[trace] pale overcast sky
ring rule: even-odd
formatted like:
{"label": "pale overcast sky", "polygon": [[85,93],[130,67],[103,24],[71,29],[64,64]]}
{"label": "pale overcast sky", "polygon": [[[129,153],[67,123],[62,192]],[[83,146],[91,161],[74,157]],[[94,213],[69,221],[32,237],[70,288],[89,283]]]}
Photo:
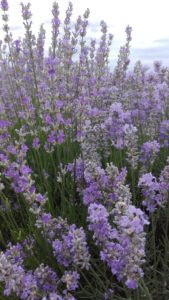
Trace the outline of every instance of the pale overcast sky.
{"label": "pale overcast sky", "polygon": [[[140,59],[146,64],[151,64],[154,60],[158,60],[162,61],[164,65],[169,65],[169,0],[90,0],[72,0],[74,10],[73,17],[73,21],[77,18],[79,14],[83,14],[86,8],[90,8],[90,12],[88,36],[96,37],[100,37],[99,24],[102,19],[107,23],[109,30],[114,36],[114,41],[112,45],[111,58],[113,62],[116,59],[119,47],[125,42],[125,29],[127,25],[132,26],[133,30],[132,34],[131,51],[131,60],[134,62]],[[51,29],[50,25],[51,11],[53,0],[31,0],[33,19],[34,29],[37,33],[40,24],[43,23],[47,33],[47,39],[49,42],[49,38]],[[20,0],[8,0],[10,8],[9,12],[10,16],[10,23],[15,37],[22,36],[23,32],[22,21],[20,10]],[[58,0],[61,18],[63,20],[69,0]],[[1,21],[0,26],[2,28],[2,23]],[[24,0],[24,3],[29,2]]]}

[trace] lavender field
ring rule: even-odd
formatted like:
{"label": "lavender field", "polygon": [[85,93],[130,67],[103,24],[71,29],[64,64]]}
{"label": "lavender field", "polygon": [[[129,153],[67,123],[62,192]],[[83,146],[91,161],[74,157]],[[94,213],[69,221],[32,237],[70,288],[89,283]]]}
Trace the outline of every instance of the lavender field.
{"label": "lavender field", "polygon": [[130,67],[130,46],[132,30],[131,26],[126,26],[126,42],[120,48],[116,65],[110,66],[110,54],[113,38],[103,20],[100,24],[100,42],[90,38],[87,33],[90,12],[88,8],[73,26],[71,21],[73,6],[70,1],[63,23],[60,19],[58,4],[54,1],[51,16],[51,46],[47,52],[45,44],[45,31],[42,25],[36,38],[32,30],[32,16],[30,4],[20,4],[25,32],[24,38],[14,39],[9,26],[8,0],[1,0],[1,7],[4,37],[0,42],[0,300],[10,299],[47,300],[169,300],[169,69],[156,60],[149,70],[141,61],[136,62],[133,68]]}

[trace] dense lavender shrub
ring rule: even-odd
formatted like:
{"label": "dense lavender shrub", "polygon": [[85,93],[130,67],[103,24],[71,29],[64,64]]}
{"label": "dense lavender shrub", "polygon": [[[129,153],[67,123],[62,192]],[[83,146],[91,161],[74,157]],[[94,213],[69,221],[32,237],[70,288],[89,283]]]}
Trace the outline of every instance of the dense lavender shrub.
{"label": "dense lavender shrub", "polygon": [[25,33],[25,37],[14,40],[9,27],[8,4],[7,0],[1,0],[1,5],[4,37],[0,42],[0,233],[0,299],[52,300],[105,299],[165,300],[169,298],[169,224],[168,220],[169,210],[168,198],[169,180],[169,69],[158,62],[154,63],[153,69],[149,70],[138,61],[132,70],[128,68],[130,61],[130,47],[132,27],[126,26],[126,42],[120,49],[116,65],[110,69],[109,58],[113,37],[103,20],[100,24],[100,40],[90,39],[87,35],[90,12],[88,8],[74,23],[72,19],[73,5],[69,2],[64,21],[59,18],[59,3],[53,2],[51,19],[52,31],[50,48],[47,52],[45,44],[45,28],[41,25],[37,38],[32,31],[32,14],[30,4],[21,4],[21,11]]}

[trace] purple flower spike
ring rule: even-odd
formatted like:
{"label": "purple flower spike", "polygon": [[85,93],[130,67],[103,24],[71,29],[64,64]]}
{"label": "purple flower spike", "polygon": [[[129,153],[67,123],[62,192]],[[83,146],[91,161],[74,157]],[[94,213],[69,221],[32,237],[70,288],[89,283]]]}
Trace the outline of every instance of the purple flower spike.
{"label": "purple flower spike", "polygon": [[1,3],[1,8],[4,12],[9,10],[7,9],[9,8],[7,0],[2,0]]}

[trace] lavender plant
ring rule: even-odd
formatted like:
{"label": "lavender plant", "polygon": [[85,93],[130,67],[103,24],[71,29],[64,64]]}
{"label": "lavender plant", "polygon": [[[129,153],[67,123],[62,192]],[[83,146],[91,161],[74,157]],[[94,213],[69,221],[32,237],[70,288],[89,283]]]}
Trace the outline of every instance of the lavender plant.
{"label": "lavender plant", "polygon": [[89,39],[87,29],[90,25],[88,8],[74,23],[72,19],[73,5],[70,1],[63,22],[59,16],[59,6],[57,2],[53,3],[51,15],[51,44],[47,52],[45,43],[46,29],[41,25],[37,37],[32,33],[32,18],[31,5],[21,3],[21,12],[26,36],[14,40],[9,24],[8,5],[7,0],[1,0],[2,19],[4,36],[0,43],[0,208],[0,299],[52,300],[109,299],[121,299],[146,300],[169,299],[169,224],[168,220],[169,208],[168,200],[169,184],[169,109],[169,69],[156,62],[150,71],[139,60],[132,69],[128,69],[130,58],[131,26],[126,26],[126,41],[120,49],[116,65],[112,68],[109,63],[113,35],[109,33],[107,24],[102,20],[100,24],[100,40]]}

